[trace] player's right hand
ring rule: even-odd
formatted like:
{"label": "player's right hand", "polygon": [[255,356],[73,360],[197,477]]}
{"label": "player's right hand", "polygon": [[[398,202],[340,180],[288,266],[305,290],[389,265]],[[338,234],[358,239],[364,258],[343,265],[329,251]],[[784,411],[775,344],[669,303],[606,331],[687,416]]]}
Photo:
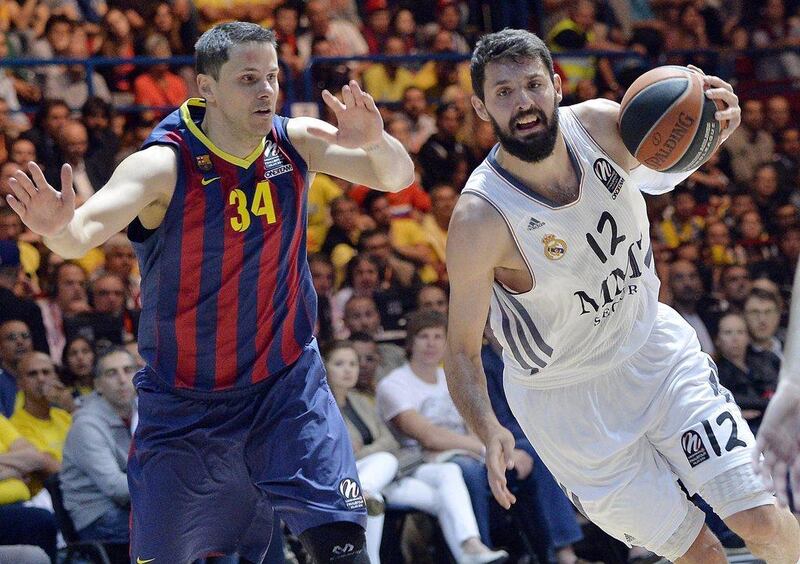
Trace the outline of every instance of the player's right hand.
{"label": "player's right hand", "polygon": [[17,213],[28,228],[41,235],[47,237],[55,235],[62,231],[70,222],[75,212],[75,195],[72,170],[70,164],[64,164],[61,169],[61,192],[56,191],[53,187],[48,184],[41,170],[35,162],[29,162],[28,166],[32,179],[27,176],[23,170],[18,170],[9,180],[9,185],[13,193],[6,196],[7,201],[11,208]]}
{"label": "player's right hand", "polygon": [[514,467],[513,459],[515,448],[515,440],[510,431],[498,424],[485,436],[486,454],[486,464],[488,472],[488,479],[491,490],[498,503],[505,509],[509,509],[517,500],[507,487],[506,472]]}
{"label": "player's right hand", "polygon": [[[769,482],[770,476],[780,503],[788,505],[788,491],[787,474],[790,478],[792,490],[796,500],[800,494],[800,385],[783,381],[770,401],[758,431],[756,455],[756,470]],[[763,461],[758,455],[763,452]]]}

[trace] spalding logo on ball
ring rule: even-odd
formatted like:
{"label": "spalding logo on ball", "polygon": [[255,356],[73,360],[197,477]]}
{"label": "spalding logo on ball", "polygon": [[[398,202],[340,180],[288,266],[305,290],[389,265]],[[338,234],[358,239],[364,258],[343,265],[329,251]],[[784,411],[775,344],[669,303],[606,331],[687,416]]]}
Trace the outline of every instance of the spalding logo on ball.
{"label": "spalding logo on ball", "polygon": [[720,123],[715,117],[716,110],[725,109],[723,104],[705,97],[702,75],[682,66],[662,66],[644,73],[629,87],[621,102],[618,123],[622,139],[629,152],[641,163],[651,169],[662,172],[676,172],[690,170],[698,167],[710,157],[719,144],[721,130]]}

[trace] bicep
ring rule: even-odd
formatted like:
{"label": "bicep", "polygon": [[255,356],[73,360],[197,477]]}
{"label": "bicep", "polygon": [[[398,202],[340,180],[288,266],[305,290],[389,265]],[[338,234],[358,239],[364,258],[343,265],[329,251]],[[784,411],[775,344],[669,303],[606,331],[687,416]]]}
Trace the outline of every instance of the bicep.
{"label": "bicep", "polygon": [[141,211],[161,198],[167,201],[173,190],[177,179],[177,157],[173,148],[156,145],[131,155],[119,165],[106,185],[96,193],[82,206],[76,212],[76,216],[81,220],[87,237],[93,241],[97,240],[104,241],[109,237],[125,228]]}

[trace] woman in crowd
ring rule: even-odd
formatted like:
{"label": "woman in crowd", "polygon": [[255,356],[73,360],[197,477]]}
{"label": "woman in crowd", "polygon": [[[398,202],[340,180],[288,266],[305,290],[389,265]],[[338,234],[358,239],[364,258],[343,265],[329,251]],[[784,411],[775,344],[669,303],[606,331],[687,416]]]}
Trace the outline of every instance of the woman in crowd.
{"label": "woman in crowd", "polygon": [[[325,350],[325,363],[330,387],[345,420],[357,460],[357,466],[362,487],[367,497],[370,515],[380,511],[383,499],[390,503],[414,507],[437,517],[450,550],[460,564],[500,562],[508,556],[504,551],[492,551],[481,543],[468,492],[459,468],[453,463],[424,463],[420,451],[415,449],[402,449],[389,430],[379,417],[371,400],[353,390],[358,379],[359,367],[358,354],[349,341],[335,341]],[[380,564],[379,553],[383,524],[383,514],[369,516],[367,527],[367,544],[371,562]],[[395,480],[399,470],[400,478]]]}

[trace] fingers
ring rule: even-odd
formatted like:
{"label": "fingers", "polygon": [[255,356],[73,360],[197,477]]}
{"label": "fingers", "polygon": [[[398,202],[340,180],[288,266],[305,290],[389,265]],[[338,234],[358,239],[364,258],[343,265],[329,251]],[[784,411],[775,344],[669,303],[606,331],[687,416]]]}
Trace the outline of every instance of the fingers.
{"label": "fingers", "polygon": [[61,194],[64,205],[74,207],[76,193],[73,186],[73,174],[71,166],[65,162],[61,169]]}
{"label": "fingers", "polygon": [[492,465],[487,461],[489,467],[488,478],[490,488],[497,502],[505,509],[510,509],[511,505],[516,502],[515,496],[508,490],[505,475],[505,469],[501,466],[498,471],[496,460]]}
{"label": "fingers", "polygon": [[19,169],[8,179],[9,185],[17,198],[26,205],[37,195],[38,191],[30,178],[26,175],[24,171]]}
{"label": "fingers", "polygon": [[308,133],[316,137],[324,140],[334,145],[337,141],[337,136],[330,132],[321,128],[314,126],[310,126],[306,129]]}
{"label": "fingers", "polygon": [[344,104],[330,92],[326,89],[327,90],[323,90],[322,95],[323,100],[330,109],[336,114],[345,110],[346,108]]}
{"label": "fingers", "polygon": [[24,218],[26,213],[26,207],[16,198],[12,195],[6,195],[6,200],[9,205],[17,214],[20,218]]}
{"label": "fingers", "polygon": [[43,191],[50,187],[41,169],[35,162],[32,161],[28,163],[28,168],[31,174],[31,177],[37,189]]}
{"label": "fingers", "polygon": [[703,70],[696,66],[691,64],[690,64],[686,67],[693,71],[703,76],[706,76]]}
{"label": "fingers", "polygon": [[349,84],[342,87],[342,97],[344,104],[346,108],[350,108],[355,106],[355,101],[354,97],[353,92]]}

